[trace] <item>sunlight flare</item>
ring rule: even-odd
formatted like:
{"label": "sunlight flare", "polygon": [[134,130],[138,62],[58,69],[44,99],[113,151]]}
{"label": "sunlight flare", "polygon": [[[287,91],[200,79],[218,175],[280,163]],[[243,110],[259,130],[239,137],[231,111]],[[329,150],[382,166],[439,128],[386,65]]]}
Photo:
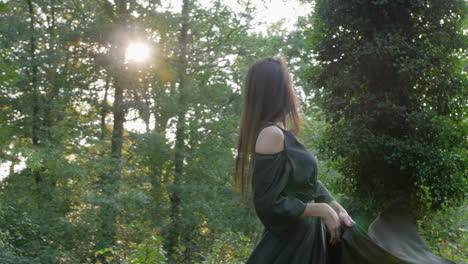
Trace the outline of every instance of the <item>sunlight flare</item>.
{"label": "sunlight flare", "polygon": [[148,45],[144,43],[131,43],[127,48],[126,53],[126,57],[127,61],[142,62],[146,60],[149,57],[150,53],[150,49]]}

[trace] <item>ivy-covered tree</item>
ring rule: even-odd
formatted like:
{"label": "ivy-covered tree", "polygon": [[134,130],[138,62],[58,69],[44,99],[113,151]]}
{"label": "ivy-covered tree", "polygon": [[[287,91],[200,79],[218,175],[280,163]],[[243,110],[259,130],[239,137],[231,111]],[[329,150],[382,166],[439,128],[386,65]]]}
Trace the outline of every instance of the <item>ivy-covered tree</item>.
{"label": "ivy-covered tree", "polygon": [[466,3],[461,0],[420,0],[410,1],[388,0],[318,0],[311,18],[312,29],[308,31],[309,48],[317,62],[303,76],[311,85],[317,102],[323,111],[329,124],[326,138],[321,146],[331,159],[336,160],[337,167],[344,176],[341,182],[342,189],[360,201],[360,205],[370,213],[375,213],[394,203],[409,205],[416,216],[428,215],[428,209],[433,211],[445,206],[461,204],[466,194],[467,146],[466,133],[467,78],[464,67],[466,62],[466,36],[463,31],[467,9]]}

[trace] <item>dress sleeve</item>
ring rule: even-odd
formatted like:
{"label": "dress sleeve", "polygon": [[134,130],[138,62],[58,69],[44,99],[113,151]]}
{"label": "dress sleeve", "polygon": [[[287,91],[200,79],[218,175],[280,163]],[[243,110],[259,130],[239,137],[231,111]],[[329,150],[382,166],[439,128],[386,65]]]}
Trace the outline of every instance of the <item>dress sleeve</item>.
{"label": "dress sleeve", "polygon": [[283,151],[278,153],[270,155],[259,155],[255,154],[253,176],[252,175],[253,197],[253,201],[257,215],[267,230],[279,236],[280,236],[298,220],[306,208],[306,204],[297,198],[286,194],[284,190],[287,183],[291,167],[286,152]]}
{"label": "dress sleeve", "polygon": [[323,184],[320,180],[317,180],[316,187],[316,193],[315,202],[320,203],[329,203],[334,200],[335,200],[334,198],[328,190]]}

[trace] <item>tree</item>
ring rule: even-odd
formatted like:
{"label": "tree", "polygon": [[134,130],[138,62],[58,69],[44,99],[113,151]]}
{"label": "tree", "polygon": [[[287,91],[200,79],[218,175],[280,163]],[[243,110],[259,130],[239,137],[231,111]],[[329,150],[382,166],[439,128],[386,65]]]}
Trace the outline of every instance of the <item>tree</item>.
{"label": "tree", "polygon": [[330,126],[322,147],[329,157],[337,161],[339,171],[344,175],[342,188],[362,202],[361,206],[372,214],[393,203],[410,204],[410,208],[417,210],[416,216],[427,214],[426,209],[438,210],[445,205],[456,205],[462,203],[466,192],[466,131],[467,81],[463,61],[466,56],[466,38],[462,31],[467,7],[463,0],[413,1],[380,0],[348,1],[340,0],[324,1],[316,1],[315,11],[311,19],[313,29],[308,31],[309,51],[314,54],[318,64],[311,66],[304,76],[310,83],[315,94],[315,99],[322,109]]}

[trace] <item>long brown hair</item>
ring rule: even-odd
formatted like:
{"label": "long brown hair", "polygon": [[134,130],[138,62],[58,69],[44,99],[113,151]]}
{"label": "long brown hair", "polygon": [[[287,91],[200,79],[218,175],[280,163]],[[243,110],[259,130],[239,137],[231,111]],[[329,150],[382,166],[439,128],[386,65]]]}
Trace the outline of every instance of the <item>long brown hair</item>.
{"label": "long brown hair", "polygon": [[301,122],[298,113],[299,106],[297,102],[290,75],[286,67],[284,60],[280,58],[267,57],[258,60],[251,65],[248,71],[243,88],[243,106],[239,132],[235,172],[234,177],[234,192],[238,198],[249,198],[251,193],[251,185],[253,161],[254,148],[259,125],[261,121],[282,122],[285,129],[287,122],[293,122],[293,129],[287,129],[296,135],[300,133]]}

